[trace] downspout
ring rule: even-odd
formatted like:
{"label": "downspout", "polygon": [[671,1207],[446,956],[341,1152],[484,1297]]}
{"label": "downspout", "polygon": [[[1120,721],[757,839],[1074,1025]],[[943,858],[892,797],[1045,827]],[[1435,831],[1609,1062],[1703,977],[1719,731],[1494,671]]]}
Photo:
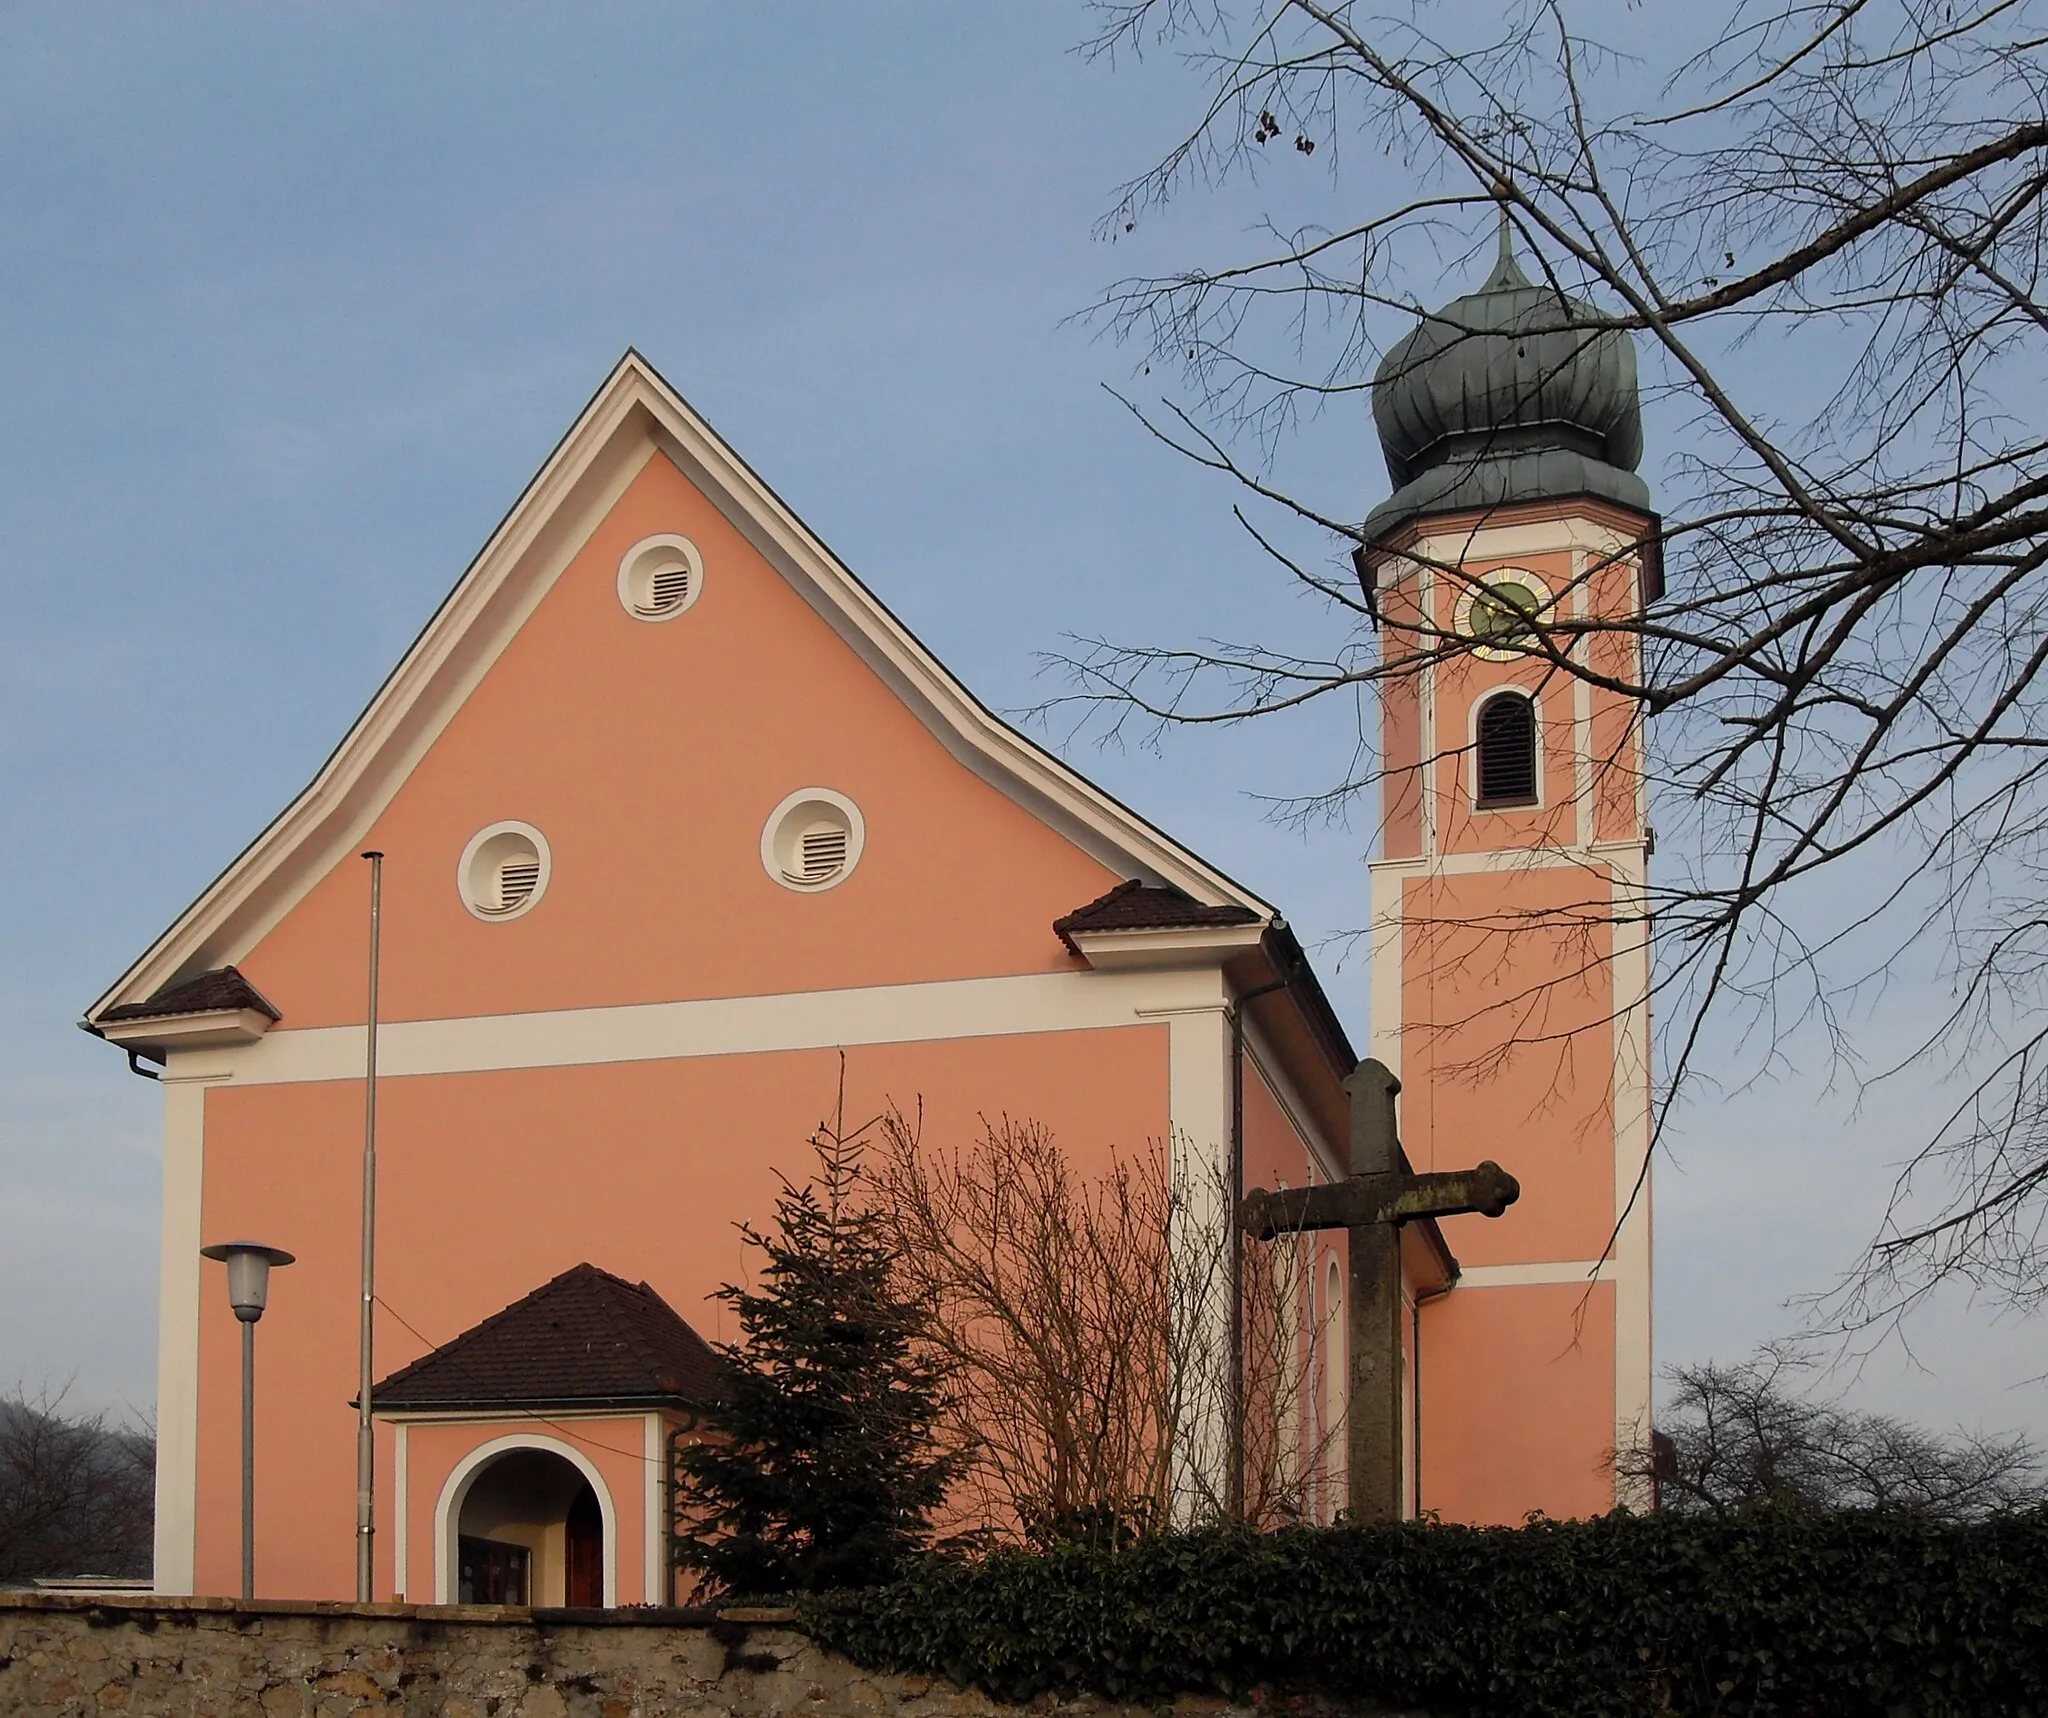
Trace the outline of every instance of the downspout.
{"label": "downspout", "polygon": [[1422,1515],[1422,1374],[1421,1309],[1425,1303],[1448,1296],[1456,1286],[1457,1278],[1454,1274],[1442,1287],[1416,1296],[1411,1304],[1411,1448],[1413,1517],[1419,1520]]}
{"label": "downspout", "polygon": [[1244,1510],[1245,1414],[1245,1325],[1242,1295],[1242,1240],[1239,1229],[1239,1211],[1244,1199],[1244,1006],[1255,998],[1290,988],[1290,980],[1284,977],[1240,994],[1229,1012],[1232,1035],[1232,1117],[1228,1177],[1230,1204],[1227,1220],[1230,1320],[1229,1427],[1226,1484],[1226,1514],[1231,1521],[1242,1520]]}
{"label": "downspout", "polygon": [[[124,1049],[127,1056],[129,1070],[132,1074],[154,1081],[161,1081],[160,1073],[141,1066],[142,1051],[126,1046],[116,1046]],[[105,1042],[105,1034],[89,1020],[81,1020],[76,1023],[82,1030]]]}

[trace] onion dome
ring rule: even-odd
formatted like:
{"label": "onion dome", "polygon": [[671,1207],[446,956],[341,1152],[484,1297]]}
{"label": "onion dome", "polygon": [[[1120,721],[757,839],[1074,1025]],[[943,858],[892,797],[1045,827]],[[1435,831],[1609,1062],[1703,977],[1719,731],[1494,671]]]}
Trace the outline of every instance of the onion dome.
{"label": "onion dome", "polygon": [[1373,411],[1395,493],[1368,516],[1365,530],[1376,537],[1415,517],[1584,494],[1647,513],[1650,492],[1635,471],[1643,451],[1635,352],[1626,332],[1596,327],[1598,313],[1586,303],[1527,280],[1516,262],[1504,217],[1498,263],[1480,289],[1430,314],[1389,353],[1374,377]]}

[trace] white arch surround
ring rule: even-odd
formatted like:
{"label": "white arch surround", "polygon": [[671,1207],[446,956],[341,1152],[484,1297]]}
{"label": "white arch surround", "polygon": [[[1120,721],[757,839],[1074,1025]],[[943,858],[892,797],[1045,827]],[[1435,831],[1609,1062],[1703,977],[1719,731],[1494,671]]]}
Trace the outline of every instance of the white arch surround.
{"label": "white arch surround", "polygon": [[[1547,809],[1551,803],[1546,788],[1544,711],[1542,698],[1536,691],[1513,682],[1484,689],[1473,698],[1467,710],[1466,754],[1471,760],[1470,772],[1469,811],[1474,815],[1489,815],[1504,811],[1524,812]],[[1479,800],[1479,721],[1484,710],[1495,703],[1508,698],[1518,699],[1528,706],[1533,727],[1533,759],[1536,794],[1533,802],[1487,805]]]}
{"label": "white arch surround", "polygon": [[602,1604],[611,1609],[619,1604],[617,1585],[617,1515],[610,1491],[599,1469],[582,1452],[565,1440],[539,1433],[519,1432],[496,1437],[473,1449],[453,1466],[441,1489],[436,1507],[434,1549],[434,1591],[438,1604],[458,1603],[452,1580],[458,1565],[457,1540],[462,1507],[477,1476],[500,1456],[517,1451],[542,1451],[562,1457],[578,1469],[591,1486],[600,1507],[603,1533],[602,1558]]}

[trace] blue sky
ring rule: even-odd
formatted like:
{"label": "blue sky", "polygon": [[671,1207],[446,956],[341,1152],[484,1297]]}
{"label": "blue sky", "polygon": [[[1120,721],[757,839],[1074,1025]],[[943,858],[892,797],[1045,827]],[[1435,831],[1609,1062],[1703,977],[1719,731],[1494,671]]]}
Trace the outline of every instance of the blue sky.
{"label": "blue sky", "polygon": [[[1209,634],[1311,639],[1314,614],[1276,591],[1235,532],[1227,493],[1144,437],[1103,387],[1149,387],[1138,360],[1071,320],[1114,278],[1236,241],[1266,198],[1323,169],[1290,154],[1262,187],[1189,204],[1110,248],[1090,235],[1115,186],[1175,140],[1198,85],[1167,55],[1108,68],[1072,51],[1091,26],[1079,6],[98,7],[67,2],[0,12],[0,808],[0,1307],[0,1385],[71,1382],[78,1401],[148,1403],[153,1367],[157,1093],[75,1028],[77,1014],[308,778],[623,348],[637,345],[935,650],[998,709],[1050,695],[1036,658],[1074,630],[1159,640]],[[1786,1298],[1826,1287],[1864,1237],[1930,1091],[1854,1120],[1847,1097],[1795,1082],[1691,1111],[1659,1190],[1659,1358],[1732,1356],[1797,1324]],[[1311,944],[1363,919],[1365,831],[1277,829],[1249,796],[1317,787],[1348,755],[1344,712],[1131,752],[1069,747],[1076,765],[1282,905]],[[2048,1426],[2028,1328],[1953,1303],[1917,1325],[1918,1365],[1889,1350],[1856,1383],[1864,1398],[1945,1423]],[[1361,515],[1387,488],[1363,407],[1325,416],[1289,454],[1297,474],[1352,488]],[[1320,960],[1346,1019],[1363,1027],[1363,971]],[[1879,1039],[1915,1008],[1909,985],[1869,1027]]]}

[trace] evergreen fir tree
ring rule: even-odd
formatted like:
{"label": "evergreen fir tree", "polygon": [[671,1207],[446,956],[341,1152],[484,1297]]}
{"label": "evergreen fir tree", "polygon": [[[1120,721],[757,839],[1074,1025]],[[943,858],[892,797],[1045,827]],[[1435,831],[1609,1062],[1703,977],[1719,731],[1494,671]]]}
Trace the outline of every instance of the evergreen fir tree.
{"label": "evergreen fir tree", "polygon": [[763,1260],[757,1291],[726,1285],[717,1296],[737,1311],[742,1340],[719,1346],[726,1394],[715,1421],[723,1440],[688,1446],[679,1456],[686,1478],[677,1556],[724,1596],[756,1596],[869,1585],[888,1579],[929,1538],[931,1514],[943,1500],[955,1464],[934,1439],[944,1401],[944,1370],[924,1348],[925,1311],[897,1294],[893,1255],[874,1212],[863,1204],[860,1136],[822,1128],[814,1138],[818,1174],[801,1188],[784,1177],[772,1235],[741,1224],[741,1233]]}

